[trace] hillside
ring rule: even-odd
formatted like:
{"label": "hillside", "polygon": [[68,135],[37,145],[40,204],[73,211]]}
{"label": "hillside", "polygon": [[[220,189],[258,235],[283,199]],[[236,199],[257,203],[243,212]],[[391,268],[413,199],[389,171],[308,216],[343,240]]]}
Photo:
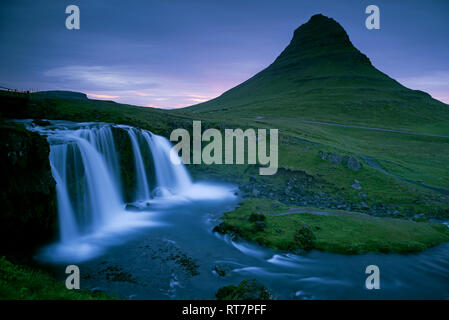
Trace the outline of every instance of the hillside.
{"label": "hillside", "polygon": [[70,91],[52,90],[54,91],[42,91],[36,92],[32,94],[34,97],[49,98],[73,99],[88,99],[87,95],[85,93]]}
{"label": "hillside", "polygon": [[306,23],[297,28],[290,43],[271,65],[248,80],[224,93],[215,99],[184,109],[196,113],[208,113],[213,112],[215,116],[229,118],[237,117],[242,118],[268,117],[296,119],[365,125],[386,128],[405,129],[437,133],[448,133],[448,129],[443,129],[443,123],[449,121],[449,107],[424,92],[408,89],[373,66],[368,57],[354,47],[342,26],[334,20],[319,14],[314,16]]}

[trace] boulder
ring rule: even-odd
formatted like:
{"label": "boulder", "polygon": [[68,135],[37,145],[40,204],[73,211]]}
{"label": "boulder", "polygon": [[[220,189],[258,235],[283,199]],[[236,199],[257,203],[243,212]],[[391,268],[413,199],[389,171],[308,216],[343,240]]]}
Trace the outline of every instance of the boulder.
{"label": "boulder", "polygon": [[354,156],[350,156],[348,159],[347,163],[347,167],[352,170],[355,171],[357,171],[361,169],[362,167],[362,165],[360,161]]}
{"label": "boulder", "polygon": [[344,162],[345,158],[344,156],[336,154],[329,154],[328,158],[331,163],[336,164],[342,164]]}
{"label": "boulder", "polygon": [[0,212],[0,254],[19,255],[33,253],[34,250],[55,238],[57,229],[56,183],[52,175],[49,160],[49,146],[46,138],[27,130],[22,125],[8,124],[0,125],[0,173],[2,178],[0,182],[2,210]]}
{"label": "boulder", "polygon": [[266,287],[256,279],[251,279],[247,280],[243,280],[238,286],[232,285],[226,286],[221,288],[217,291],[216,296],[217,300],[269,300],[271,296],[270,293]]}
{"label": "boulder", "polygon": [[362,188],[360,182],[356,179],[354,179],[354,183],[350,186],[354,189],[357,190],[361,190]]}

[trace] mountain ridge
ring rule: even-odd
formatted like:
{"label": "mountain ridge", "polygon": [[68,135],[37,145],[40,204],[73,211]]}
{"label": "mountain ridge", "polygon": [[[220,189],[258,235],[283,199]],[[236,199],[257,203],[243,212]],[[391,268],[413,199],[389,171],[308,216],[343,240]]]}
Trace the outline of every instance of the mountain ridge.
{"label": "mountain ridge", "polygon": [[321,121],[349,121],[356,124],[378,124],[384,121],[390,122],[396,117],[395,125],[399,128],[408,128],[410,124],[433,121],[440,117],[449,121],[449,108],[443,103],[434,99],[427,93],[407,88],[373,66],[369,58],[355,47],[343,27],[332,18],[318,14],[311,17],[307,22],[296,29],[289,44],[269,66],[247,80],[212,100],[188,107],[182,110],[203,113],[213,112],[220,116],[268,116],[279,115],[279,110],[284,111],[297,118]]}

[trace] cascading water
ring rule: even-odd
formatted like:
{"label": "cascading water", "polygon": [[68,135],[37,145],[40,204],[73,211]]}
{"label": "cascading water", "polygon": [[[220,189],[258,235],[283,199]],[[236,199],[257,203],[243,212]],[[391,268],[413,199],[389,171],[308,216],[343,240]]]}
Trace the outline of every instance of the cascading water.
{"label": "cascading water", "polygon": [[192,184],[191,179],[186,169],[182,163],[174,165],[170,159],[171,145],[169,141],[163,137],[144,131],[142,133],[148,145],[153,157],[155,165],[156,181],[157,181],[158,191],[163,195],[180,193],[188,189]]}
{"label": "cascading water", "polygon": [[63,242],[67,242],[79,236],[79,234],[76,226],[75,217],[68,192],[66,183],[67,175],[66,165],[67,161],[67,152],[68,146],[63,144],[59,145],[54,145],[50,154],[50,161],[52,174],[56,182],[57,194],[57,200],[59,211],[59,226],[61,241]]}
{"label": "cascading water", "polygon": [[119,126],[123,129],[127,131],[131,140],[132,147],[134,156],[136,175],[136,185],[135,200],[138,201],[148,200],[150,197],[150,193],[147,176],[142,156],[142,154],[138,139],[138,134],[140,134],[140,131],[132,127],[124,126]]}
{"label": "cascading water", "polygon": [[62,242],[71,242],[79,236],[99,229],[123,209],[123,203],[118,172],[118,162],[112,134],[110,127],[102,127],[64,128],[37,129],[35,130],[48,135],[48,140],[50,144],[50,162],[57,185],[57,194],[60,225],[60,237]]}
{"label": "cascading water", "polygon": [[[138,227],[158,225],[153,219],[159,208],[170,206],[177,202],[204,199],[211,200],[233,195],[226,189],[208,184],[200,183],[193,184],[184,164],[174,164],[170,159],[171,144],[167,139],[147,131],[128,126],[103,123],[75,123],[67,121],[51,121],[49,126],[38,126],[30,120],[20,121],[29,129],[47,137],[50,147],[50,163],[53,176],[56,182],[58,209],[60,242],[46,248],[41,256],[44,261],[80,261],[89,259],[101,253],[108,244],[117,244],[117,232],[124,232]],[[128,137],[133,156],[132,160],[134,188],[131,192],[134,196],[132,208],[140,208],[138,214],[129,208],[125,202],[129,190],[125,190],[123,171],[120,167],[121,155],[116,148],[114,137],[116,132],[121,138]],[[149,178],[153,171],[155,175],[153,185]]]}

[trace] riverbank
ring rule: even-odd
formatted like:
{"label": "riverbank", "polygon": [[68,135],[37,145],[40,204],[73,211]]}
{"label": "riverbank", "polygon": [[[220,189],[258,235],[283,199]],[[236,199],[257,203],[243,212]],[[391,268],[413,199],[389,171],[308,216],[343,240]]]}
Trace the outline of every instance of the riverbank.
{"label": "riverbank", "polygon": [[234,237],[248,240],[273,249],[290,251],[315,249],[332,253],[349,254],[359,254],[371,252],[388,253],[406,253],[422,251],[439,244],[449,241],[449,229],[444,225],[426,222],[419,222],[400,219],[373,217],[362,213],[334,210],[327,210],[304,207],[291,208],[275,200],[261,199],[254,199],[241,202],[240,207],[223,215],[222,222],[213,230],[222,234],[230,234]]}

